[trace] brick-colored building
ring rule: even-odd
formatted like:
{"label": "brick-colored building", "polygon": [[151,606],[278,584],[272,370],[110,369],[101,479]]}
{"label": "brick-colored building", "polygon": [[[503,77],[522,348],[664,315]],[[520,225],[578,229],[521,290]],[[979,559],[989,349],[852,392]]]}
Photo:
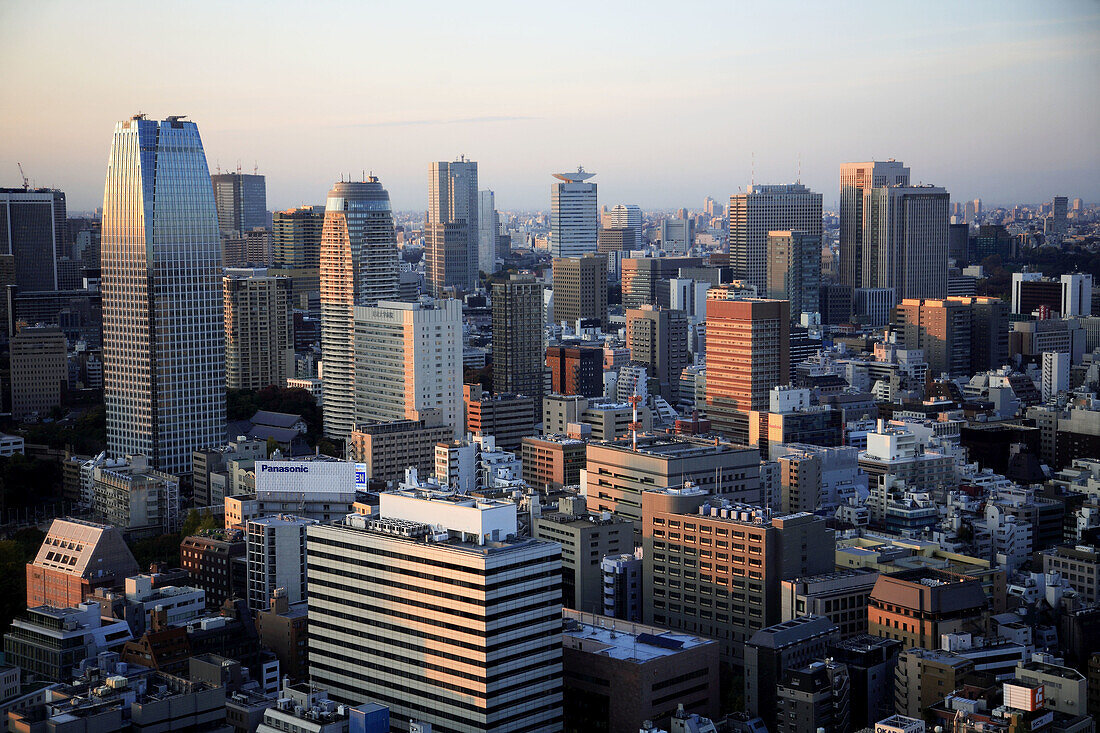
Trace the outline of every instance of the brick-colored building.
{"label": "brick-colored building", "polygon": [[967,576],[933,569],[918,569],[890,575],[880,575],[868,599],[868,632],[873,635],[900,640],[905,648],[918,647],[931,650],[939,648],[942,633],[981,633],[984,628],[984,617],[987,612],[987,603],[980,580]]}
{"label": "brick-colored building", "polygon": [[234,558],[244,558],[247,546],[241,530],[217,530],[183,538],[180,547],[180,567],[186,570],[192,583],[205,591],[207,604],[219,606],[231,597],[245,598],[247,590],[243,562],[234,562]]}
{"label": "brick-colored building", "polygon": [[98,589],[123,586],[125,579],[140,572],[139,567],[118,529],[109,525],[68,518],[54,520],[34,560],[26,566],[28,608],[46,605],[58,608],[76,607]]}
{"label": "brick-colored building", "polygon": [[604,390],[603,377],[603,364],[604,352],[602,347],[571,344],[550,345],[546,351],[546,364],[551,376],[552,394],[579,395],[587,397],[597,397],[602,395]]}
{"label": "brick-colored building", "polygon": [[586,441],[571,438],[561,435],[544,435],[542,436],[527,436],[522,439],[521,456],[523,471],[523,480],[529,485],[537,489],[549,488],[560,489],[565,486],[579,485],[580,473],[586,462]]}
{"label": "brick-colored building", "polygon": [[514,452],[519,451],[523,437],[533,434],[536,417],[536,399],[530,396],[511,394],[488,395],[478,384],[465,384],[463,388],[463,394],[466,420],[465,424],[466,432],[476,436],[491,435],[495,437],[497,447],[503,450]]}
{"label": "brick-colored building", "polygon": [[256,628],[261,643],[273,651],[280,663],[280,672],[297,680],[306,680],[308,676],[308,630],[306,601],[290,605],[287,595],[281,588],[277,588],[270,599],[270,607],[266,610],[258,611],[256,615]]}

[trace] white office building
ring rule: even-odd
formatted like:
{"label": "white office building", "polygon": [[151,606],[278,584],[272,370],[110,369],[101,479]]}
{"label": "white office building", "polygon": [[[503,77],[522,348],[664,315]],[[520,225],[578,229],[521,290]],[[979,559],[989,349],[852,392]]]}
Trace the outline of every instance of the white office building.
{"label": "white office building", "polygon": [[1042,357],[1041,388],[1043,402],[1053,399],[1059,392],[1070,390],[1070,376],[1071,354],[1062,352],[1043,352]]}
{"label": "white office building", "polygon": [[556,732],[562,729],[561,548],[557,543],[516,537],[516,507],[513,503],[430,492],[382,493],[379,518],[350,515],[340,524],[311,526],[307,533],[307,551],[313,563],[308,572],[311,682],[324,688],[340,703],[355,705],[370,701],[386,704],[394,720],[419,720],[439,729],[469,733],[488,731]]}
{"label": "white office building", "polygon": [[1066,317],[1092,316],[1093,275],[1089,273],[1073,273],[1061,275],[1061,316]]}
{"label": "white office building", "polygon": [[553,257],[579,257],[597,251],[598,228],[599,221],[597,205],[597,184],[587,181],[596,174],[586,172],[579,166],[577,172],[557,173],[553,176],[560,181],[551,186],[551,219],[550,244]]}
{"label": "white office building", "polygon": [[279,515],[254,519],[248,522],[246,536],[247,586],[247,601],[251,611],[269,610],[272,593],[278,588],[284,588],[290,605],[306,600],[306,530],[315,520],[288,515]]}
{"label": "white office building", "polygon": [[463,434],[464,421],[462,395],[462,323],[461,302],[450,299],[418,303],[387,301],[372,307],[355,307],[355,421],[421,420],[434,415],[453,427],[457,438]]}

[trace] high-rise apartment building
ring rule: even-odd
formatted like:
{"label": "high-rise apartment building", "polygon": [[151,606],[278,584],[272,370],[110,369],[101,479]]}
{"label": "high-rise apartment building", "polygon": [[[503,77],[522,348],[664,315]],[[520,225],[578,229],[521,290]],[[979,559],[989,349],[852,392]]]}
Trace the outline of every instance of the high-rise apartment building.
{"label": "high-rise apartment building", "polygon": [[0,254],[12,255],[14,259],[14,283],[20,290],[29,292],[58,290],[57,259],[67,256],[67,218],[65,193],[61,190],[42,188],[0,188]]}
{"label": "high-rise apartment building", "polygon": [[757,288],[759,293],[765,293],[768,283],[767,266],[767,234],[772,231],[797,231],[820,238],[822,233],[822,194],[813,192],[801,183],[776,185],[749,185],[747,192],[731,195],[729,213],[729,255],[734,277],[745,281]]}
{"label": "high-rise apartment building", "polygon": [[496,269],[496,261],[500,255],[498,242],[499,234],[499,218],[495,206],[495,193],[491,190],[480,190],[478,196],[478,267],[481,272],[492,274]]}
{"label": "high-rise apartment building", "polygon": [[940,300],[905,299],[894,309],[894,326],[907,349],[922,349],[931,374],[936,377],[942,374],[964,376],[1001,367],[1007,362],[1009,355],[1008,304],[999,298],[979,297],[953,297]]}
{"label": "high-rise apartment building", "polygon": [[821,281],[821,257],[822,249],[820,236],[811,236],[802,232],[782,231],[772,231],[767,233],[767,298],[790,301],[790,316],[797,321],[802,313],[820,313],[819,296]]}
{"label": "high-rise apartment building", "polygon": [[770,406],[770,392],[773,387],[788,384],[790,380],[789,348],[790,314],[788,301],[756,299],[738,300],[711,300],[707,304],[706,341],[707,367],[706,392],[706,409],[713,428],[742,443],[749,441],[749,412],[756,411],[766,413]]}
{"label": "high-rise apartment building", "polygon": [[562,730],[562,664],[561,547],[556,543],[518,537],[516,506],[509,501],[478,500],[446,493],[383,492],[377,518],[350,516],[342,523],[312,525],[308,531],[309,657],[312,682],[326,688],[334,699],[351,705],[375,700],[389,706],[394,720],[421,720],[442,731],[526,731],[544,733]]}
{"label": "high-rise apartment building", "polygon": [[688,346],[688,317],[682,310],[656,309],[649,304],[636,309],[626,309],[626,345],[630,349],[632,361],[646,366],[649,377],[657,382],[656,392],[671,404],[677,404],[679,397],[679,385],[681,372],[693,362]]}
{"label": "high-rise apartment building", "polygon": [[225,438],[225,358],[220,237],[213,191],[197,124],[175,116],[159,122],[139,115],[116,125],[105,185],[101,246],[102,266],[104,383],[108,452],[116,457],[143,453],[161,471],[180,474],[190,469],[193,450],[222,444]]}
{"label": "high-rise apartment building", "polygon": [[433,162],[429,164],[429,208],[425,225],[425,255],[428,286],[433,295],[440,297],[447,291],[467,292],[476,288],[478,280],[479,250],[479,200],[477,163],[461,157],[453,162]]}
{"label": "high-rise apartment building", "polygon": [[[455,437],[462,435],[463,430],[461,353],[462,349],[461,303],[452,299],[418,303],[383,301],[372,307],[355,307],[354,418],[356,423],[361,421],[418,420],[432,418],[451,426]],[[326,384],[325,397],[329,394]]]}
{"label": "high-rise apartment building", "polygon": [[213,187],[220,233],[225,234],[236,232],[247,232],[257,228],[264,228],[269,226],[266,204],[266,181],[264,175],[244,174],[238,172],[234,173],[216,174],[210,176]]}
{"label": "high-rise apartment building", "polygon": [[542,410],[538,403],[543,394],[544,355],[543,342],[543,285],[530,278],[514,278],[507,281],[494,283],[492,294],[493,391],[499,394],[508,393],[525,395],[536,399],[536,413]]}
{"label": "high-rise apartment building", "polygon": [[898,161],[890,160],[842,164],[840,171],[840,283],[854,288],[871,287],[863,283],[863,264],[865,243],[869,244],[872,234],[865,223],[870,212],[865,212],[864,197],[868,190],[878,187],[908,186],[910,170]]}
{"label": "high-rise apartment building", "polygon": [[730,501],[696,488],[646,490],[641,496],[643,561],[645,567],[644,620],[676,630],[691,630],[721,642],[724,662],[741,665],[744,645],[754,632],[779,621],[781,613],[780,581],[825,572],[833,568],[833,532],[827,528],[824,518],[805,513],[774,517],[769,509]]}
{"label": "high-rise apartment building", "polygon": [[597,184],[587,181],[596,174],[586,172],[579,166],[576,172],[557,173],[553,176],[560,181],[551,186],[551,225],[550,238],[551,250],[554,257],[579,257],[596,251],[599,221],[597,203]]}
{"label": "high-rise apartment building", "polygon": [[553,262],[553,319],[556,324],[565,323],[574,328],[579,319],[598,320],[601,328],[608,327],[608,283],[607,257],[596,254],[589,254],[582,257],[555,258]]}
{"label": "high-rise apartment building", "polygon": [[356,372],[354,310],[356,306],[374,306],[380,301],[397,297],[398,255],[388,193],[375,176],[371,176],[366,182],[335,182],[327,198],[320,254],[321,347],[324,366],[323,414],[325,435],[338,439],[346,438],[354,428]]}
{"label": "high-rise apartment building", "polygon": [[933,186],[896,185],[871,188],[863,192],[864,225],[861,288],[892,288],[897,300],[908,298],[938,298],[947,296],[947,265],[949,241],[949,195],[944,189]]}
{"label": "high-rise apartment building", "polygon": [[274,213],[272,224],[272,268],[269,274],[290,277],[292,282],[293,309],[309,310],[310,296],[319,297],[319,275],[321,243],[324,220],[324,207],[307,206]]}
{"label": "high-rise apartment building", "polygon": [[268,276],[263,269],[251,270],[228,270],[223,280],[226,356],[226,385],[228,389],[260,389],[270,385],[285,386],[287,378],[294,375],[294,361],[293,324],[290,306],[292,281],[285,277]]}
{"label": "high-rise apartment building", "polygon": [[306,600],[306,533],[309,526],[316,524],[314,520],[288,515],[279,515],[248,520],[246,536],[247,598],[249,609],[255,612],[269,609],[272,596],[277,588],[285,589],[285,596],[291,605]]}
{"label": "high-rise apartment building", "polygon": [[51,326],[23,327],[10,341],[10,364],[11,410],[12,417],[17,421],[35,414],[40,419],[48,418],[52,409],[61,405],[68,383],[67,339],[58,327]]}

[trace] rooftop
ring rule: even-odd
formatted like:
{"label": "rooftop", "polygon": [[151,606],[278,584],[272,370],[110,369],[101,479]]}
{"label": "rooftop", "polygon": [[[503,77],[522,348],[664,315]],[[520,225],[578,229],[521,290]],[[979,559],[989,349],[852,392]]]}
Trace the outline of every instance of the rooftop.
{"label": "rooftop", "polygon": [[717,642],[704,638],[592,614],[585,614],[567,609],[564,611],[563,648],[609,657],[613,659],[638,663],[644,663]]}

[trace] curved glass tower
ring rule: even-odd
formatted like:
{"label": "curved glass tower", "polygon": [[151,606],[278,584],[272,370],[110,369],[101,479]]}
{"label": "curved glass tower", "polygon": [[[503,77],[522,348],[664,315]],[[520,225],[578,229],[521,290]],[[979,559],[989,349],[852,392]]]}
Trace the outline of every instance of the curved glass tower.
{"label": "curved glass tower", "polygon": [[192,451],[221,444],[226,440],[225,363],[220,240],[212,184],[197,126],[176,116],[157,122],[140,115],[116,125],[107,171],[103,208],[101,256],[103,305],[104,378],[108,447],[111,456],[145,454],[155,468],[178,475],[191,470]]}
{"label": "curved glass tower", "polygon": [[355,398],[354,306],[375,306],[379,301],[397,299],[398,253],[388,193],[375,176],[363,182],[337,182],[329,192],[326,204],[320,254],[321,335],[323,367],[323,415],[325,436],[335,439],[346,439],[355,427]]}

